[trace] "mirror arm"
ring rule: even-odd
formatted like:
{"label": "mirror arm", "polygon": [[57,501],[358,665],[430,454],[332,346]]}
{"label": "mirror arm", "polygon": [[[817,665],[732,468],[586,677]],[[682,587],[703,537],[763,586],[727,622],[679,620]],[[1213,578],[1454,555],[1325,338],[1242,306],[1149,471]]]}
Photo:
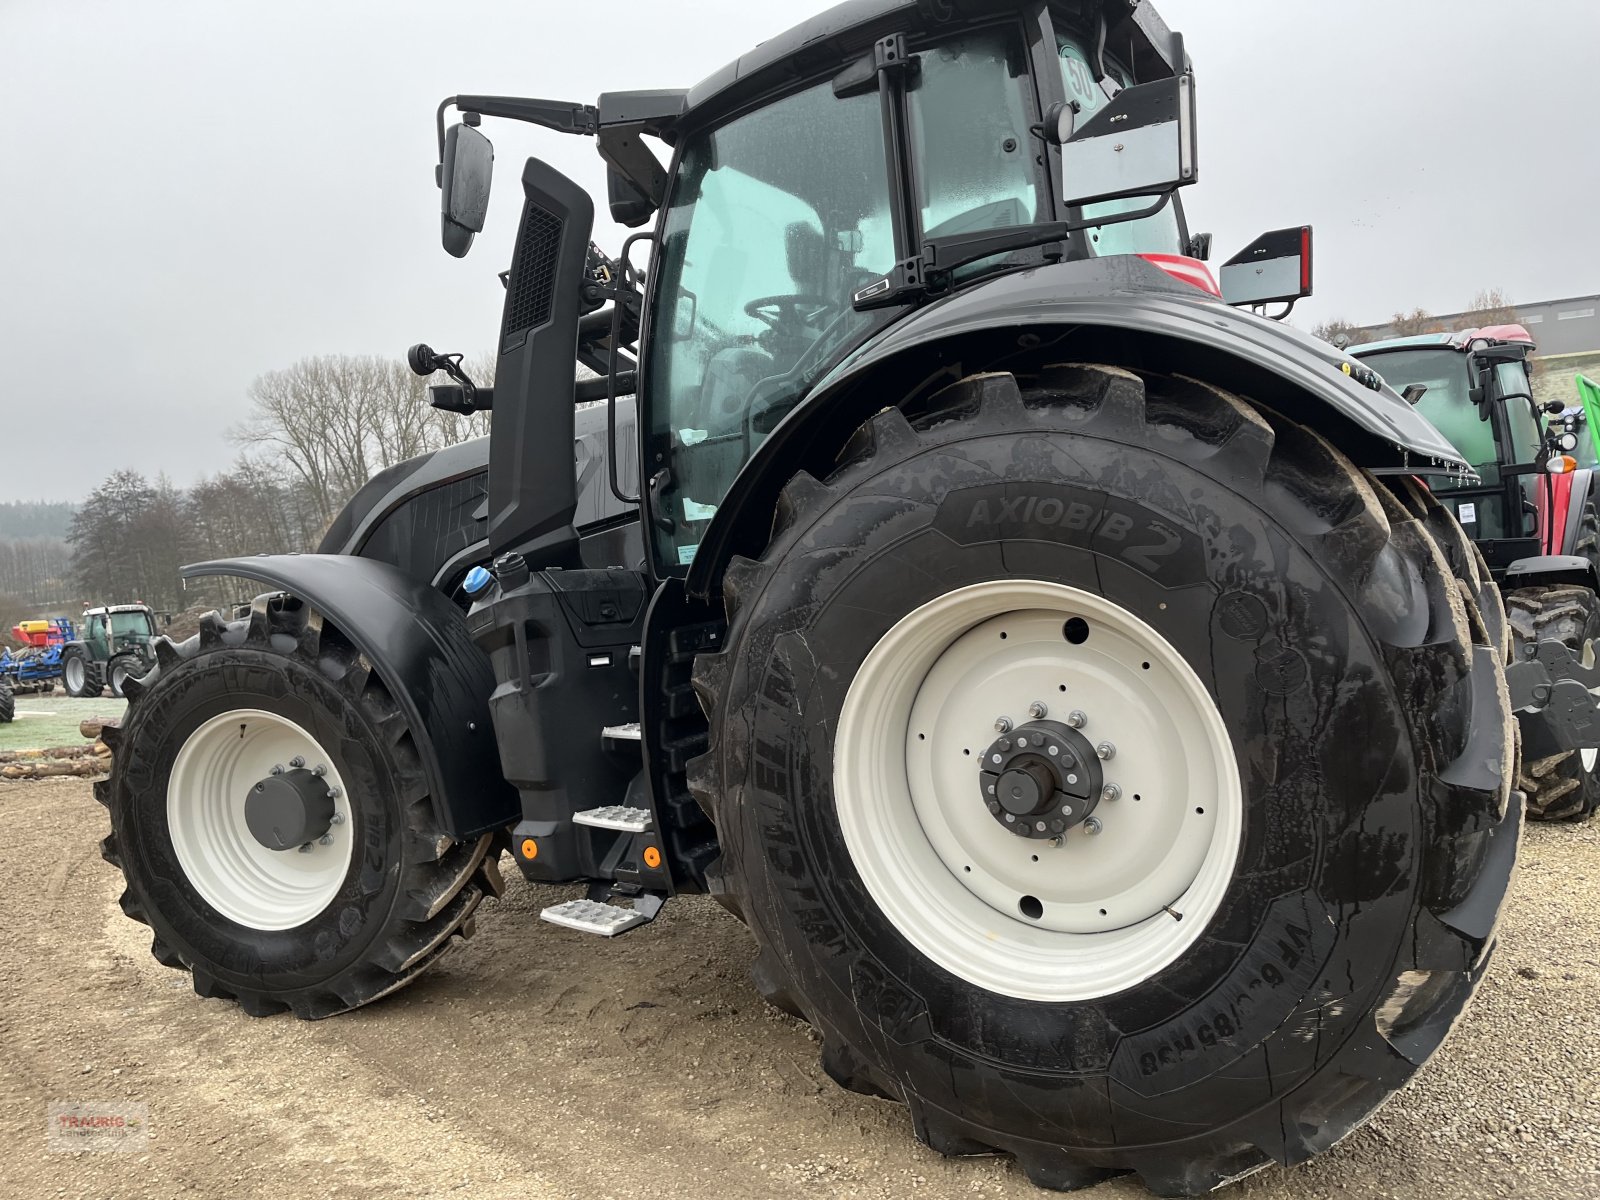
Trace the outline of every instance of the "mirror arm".
{"label": "mirror arm", "polygon": [[487,115],[522,121],[565,133],[592,136],[598,132],[598,111],[594,106],[530,98],[471,95],[446,97],[437,110],[436,123],[439,150],[442,159],[444,144],[444,115],[447,108],[454,106],[465,116]]}

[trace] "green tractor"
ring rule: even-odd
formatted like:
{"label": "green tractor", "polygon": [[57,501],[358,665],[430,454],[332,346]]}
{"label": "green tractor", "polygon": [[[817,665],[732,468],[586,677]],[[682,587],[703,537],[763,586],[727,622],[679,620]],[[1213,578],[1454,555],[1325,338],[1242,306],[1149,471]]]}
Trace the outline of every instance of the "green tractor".
{"label": "green tractor", "polygon": [[155,663],[155,641],[159,635],[155,613],[144,604],[124,604],[85,609],[82,620],[84,636],[63,646],[60,663],[63,683],[69,695],[76,697],[98,697],[108,685],[115,696],[122,698],[127,680],[145,674]]}
{"label": "green tractor", "polygon": [[[1292,305],[1312,284],[1309,230],[1270,233],[1212,274],[1179,196],[1197,177],[1194,79],[1181,37],[1133,0],[852,0],[776,36],[693,88],[605,93],[594,104],[459,94],[437,114],[444,248],[461,257],[484,224],[494,153],[478,124],[498,117],[593,141],[608,164],[611,215],[636,232],[611,259],[590,245],[595,200],[544,161],[515,164],[521,218],[506,282],[494,387],[475,387],[454,357],[415,347],[413,365],[452,374],[434,402],[493,414],[491,437],[387,469],[351,501],[316,555],[237,557],[184,570],[256,581],[262,592],[237,620],[213,613],[185,643],[160,638],[113,743],[104,856],[125,875],[122,911],[149,926],[156,959],[247,1014],[325,1018],[394,994],[469,933],[507,858],[530,884],[583,884],[540,912],[565,937],[644,937],[675,896],[715,896],[753,935],[755,987],[816,1029],[824,1069],[843,1086],[905,1104],[915,1135],[945,1155],[1010,1154],[1037,1185],[1067,1190],[1130,1171],[1161,1194],[1193,1194],[1327,1149],[1365,1120],[1435,1052],[1483,977],[1522,826],[1497,592],[1456,520],[1413,478],[1417,461],[1466,464],[1415,408],[1345,354],[1238,306]],[[605,432],[577,437],[576,401],[607,399]],[[585,510],[580,482],[609,487],[615,509]],[[647,273],[628,265],[640,242],[654,247]]]}

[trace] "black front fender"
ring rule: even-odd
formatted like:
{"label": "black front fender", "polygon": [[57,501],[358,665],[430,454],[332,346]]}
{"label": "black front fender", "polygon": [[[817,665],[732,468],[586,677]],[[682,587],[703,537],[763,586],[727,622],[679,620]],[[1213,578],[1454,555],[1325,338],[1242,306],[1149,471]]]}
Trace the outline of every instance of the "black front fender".
{"label": "black front fender", "polygon": [[502,777],[488,704],[495,683],[488,659],[469,634],[461,613],[440,591],[384,562],[339,555],[312,554],[234,558],[183,567],[183,578],[220,575],[249,579],[295,596],[318,611],[368,659],[404,714],[428,775],[439,822],[452,837],[462,841],[516,821],[519,809],[516,791]]}
{"label": "black front fender", "polygon": [[1454,447],[1405,400],[1350,356],[1289,326],[1232,308],[1132,255],[1051,265],[1004,276],[959,292],[906,316],[838,365],[772,431],[736,478],[700,545],[685,581],[690,595],[708,597],[732,553],[757,554],[771,528],[773,506],[784,483],[802,466],[821,476],[831,471],[832,456],[873,412],[905,400],[916,386],[939,370],[991,371],[1047,354],[1051,361],[1082,361],[1192,375],[1268,405],[1320,432],[1360,465],[1377,470],[1468,470]]}

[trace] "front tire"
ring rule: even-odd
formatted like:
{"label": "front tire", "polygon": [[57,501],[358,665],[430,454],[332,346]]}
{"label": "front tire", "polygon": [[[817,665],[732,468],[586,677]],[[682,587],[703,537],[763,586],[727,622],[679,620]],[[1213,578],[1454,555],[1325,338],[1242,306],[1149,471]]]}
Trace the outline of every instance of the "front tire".
{"label": "front tire", "polygon": [[[1515,751],[1498,651],[1470,593],[1420,519],[1308,430],[1194,381],[1071,365],[1020,382],[1009,374],[969,377],[907,415],[889,408],[863,427],[826,483],[801,472],[784,490],[771,543],[760,560],[734,559],[723,578],[729,625],[724,651],[697,661],[695,683],[711,725],[710,750],[692,766],[691,787],[716,818],[724,855],[716,883],[758,939],[757,985],[819,1029],[825,1069],[844,1086],[904,1099],[919,1138],[946,1154],[1012,1152],[1034,1183],[1063,1190],[1132,1170],[1160,1194],[1199,1194],[1270,1163],[1301,1162],[1353,1130],[1436,1049],[1481,977],[1520,830],[1506,765]],[[1116,744],[1100,765],[1121,791],[1054,843],[1053,808],[1028,815],[1046,826],[1025,843],[988,809],[976,757],[1012,754],[1017,734],[1049,733],[1056,703],[1088,715],[1083,731]],[[1032,869],[1040,883],[1022,896],[1005,889]]]}
{"label": "front tire", "polygon": [[[1590,666],[1596,661],[1596,648],[1600,641],[1600,597],[1587,587],[1555,586],[1520,589],[1507,594],[1506,602],[1517,655],[1541,640],[1559,640]],[[1592,749],[1563,751],[1523,762],[1517,783],[1527,796],[1526,812],[1528,819],[1550,821],[1580,821],[1600,810],[1600,753]]]}
{"label": "front tire", "polygon": [[[161,638],[153,671],[124,685],[131,701],[123,726],[102,732],[115,751],[112,773],[95,791],[110,810],[112,830],[101,851],[126,877],[123,912],[153,928],[152,954],[165,965],[191,972],[199,995],[236,1000],[252,1016],[291,1010],[302,1018],[321,1018],[368,1003],[409,983],[446,951],[454,935],[470,935],[472,914],[485,894],[500,891],[491,834],[460,844],[445,836],[434,813],[430,779],[411,731],[383,680],[339,632],[298,601],[277,596],[256,601],[247,620],[226,622],[215,612],[202,621],[200,633],[179,646]],[[286,774],[306,781],[330,809],[320,825],[281,849],[262,842],[246,800],[254,786]]]}

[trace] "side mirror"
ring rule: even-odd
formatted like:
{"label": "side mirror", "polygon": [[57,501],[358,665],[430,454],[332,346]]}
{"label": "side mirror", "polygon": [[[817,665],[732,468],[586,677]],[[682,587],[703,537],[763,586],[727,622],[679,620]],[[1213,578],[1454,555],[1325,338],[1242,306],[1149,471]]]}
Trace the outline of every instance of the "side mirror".
{"label": "side mirror", "polygon": [[634,184],[613,166],[607,172],[609,210],[613,220],[626,227],[637,228],[649,222],[656,210],[656,206],[636,188]]}
{"label": "side mirror", "polygon": [[1312,229],[1308,226],[1275,231],[1263,235],[1220,268],[1220,284],[1225,302],[1233,306],[1258,306],[1273,303],[1293,304],[1300,299],[1312,295]]}
{"label": "side mirror", "polygon": [[489,139],[471,127],[458,123],[447,130],[438,181],[441,190],[442,244],[447,253],[459,258],[464,257],[472,245],[474,235],[484,227],[492,179],[493,149]]}
{"label": "side mirror", "polygon": [[1143,196],[1159,197],[1198,180],[1193,76],[1185,74],[1122,89],[1106,106],[1092,115],[1081,127],[1075,127],[1076,107],[1070,104],[1053,105],[1044,125],[1048,135],[1061,145],[1064,201],[1072,207]]}

